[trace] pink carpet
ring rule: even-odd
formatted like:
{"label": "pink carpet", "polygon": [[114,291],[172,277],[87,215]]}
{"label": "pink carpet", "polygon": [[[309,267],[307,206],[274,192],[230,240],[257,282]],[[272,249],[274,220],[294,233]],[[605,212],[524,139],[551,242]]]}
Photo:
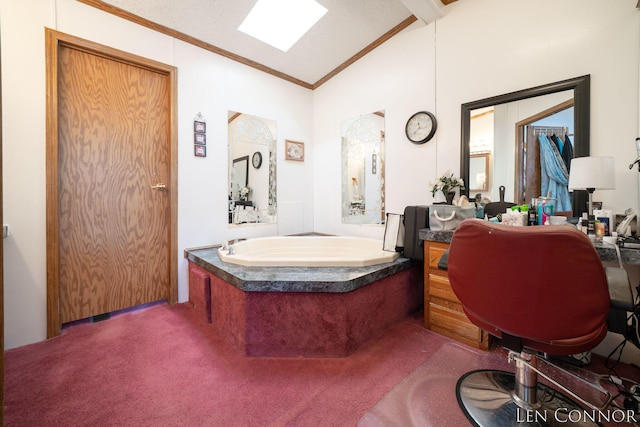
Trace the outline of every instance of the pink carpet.
{"label": "pink carpet", "polygon": [[[389,400],[398,399],[404,403],[409,399],[402,386],[409,381],[438,382],[453,375],[450,353],[442,351],[452,347],[466,350],[457,352],[456,366],[474,366],[478,358],[500,364],[503,354],[477,352],[424,329],[420,313],[393,326],[346,358],[246,358],[215,334],[188,304],[169,306],[162,304],[141,310],[120,314],[97,324],[84,323],[72,326],[56,338],[5,352],[5,426],[354,426],[372,419],[371,415],[387,417]],[[434,399],[423,386],[410,396],[418,402],[429,402],[430,418],[436,426],[459,425],[461,412],[454,397]],[[640,379],[638,368],[631,368],[632,375]],[[401,417],[392,411],[391,418]]]}
{"label": "pink carpet", "polygon": [[388,329],[384,335],[364,346],[347,358],[245,358],[217,336],[196,314],[189,303],[171,306],[161,305],[116,316],[102,323],[74,325],[57,338],[5,352],[5,426],[258,426],[311,425],[354,426],[362,415],[417,366],[430,356],[447,340],[422,328],[419,317],[410,318]]}

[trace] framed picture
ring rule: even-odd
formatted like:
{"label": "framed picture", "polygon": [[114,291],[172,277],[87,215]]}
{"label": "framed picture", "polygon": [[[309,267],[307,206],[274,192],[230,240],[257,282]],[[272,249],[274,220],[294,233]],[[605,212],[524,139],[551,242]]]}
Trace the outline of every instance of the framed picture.
{"label": "framed picture", "polygon": [[195,120],[197,121],[194,121],[194,132],[199,133],[205,133],[206,131],[206,122],[199,121]]}
{"label": "framed picture", "polygon": [[198,145],[206,145],[206,134],[202,133],[194,133],[194,143]]}
{"label": "framed picture", "polygon": [[285,159],[287,160],[304,161],[304,143],[290,140],[285,140]]}
{"label": "framed picture", "polygon": [[202,145],[195,145],[194,148],[194,155],[197,157],[206,157],[206,146]]}

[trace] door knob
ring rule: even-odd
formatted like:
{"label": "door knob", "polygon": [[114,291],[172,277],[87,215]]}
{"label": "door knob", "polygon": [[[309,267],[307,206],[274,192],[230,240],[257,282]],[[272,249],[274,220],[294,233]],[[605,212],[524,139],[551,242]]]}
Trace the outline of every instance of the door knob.
{"label": "door knob", "polygon": [[151,185],[151,189],[163,191],[166,191],[167,188],[165,184],[159,183],[158,183],[154,185]]}

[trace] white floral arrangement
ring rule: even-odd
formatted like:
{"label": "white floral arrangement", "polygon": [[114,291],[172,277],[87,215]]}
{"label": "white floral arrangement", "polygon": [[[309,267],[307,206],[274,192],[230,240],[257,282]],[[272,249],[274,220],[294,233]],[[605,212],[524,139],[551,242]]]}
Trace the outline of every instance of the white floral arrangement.
{"label": "white floral arrangement", "polygon": [[244,201],[248,201],[248,200],[251,190],[248,186],[244,186],[246,187],[242,187],[239,192],[239,196],[240,200]]}
{"label": "white floral arrangement", "polygon": [[439,190],[444,195],[450,192],[455,191],[456,188],[465,189],[464,182],[461,178],[453,176],[455,175],[449,171],[448,171],[440,177],[438,179],[435,183],[430,183],[431,186],[432,184],[431,193],[433,197]]}

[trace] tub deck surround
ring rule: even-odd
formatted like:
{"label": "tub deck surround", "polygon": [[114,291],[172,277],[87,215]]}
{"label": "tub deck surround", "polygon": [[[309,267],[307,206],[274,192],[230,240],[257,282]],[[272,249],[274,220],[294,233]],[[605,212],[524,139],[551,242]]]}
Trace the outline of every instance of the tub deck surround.
{"label": "tub deck surround", "polygon": [[413,263],[408,259],[400,257],[391,262],[376,265],[360,267],[249,267],[223,262],[218,255],[218,245],[209,247],[185,250],[185,257],[203,269],[216,275],[241,290],[255,292],[319,292],[340,293],[349,292],[411,267]]}
{"label": "tub deck surround", "polygon": [[365,267],[247,267],[223,262],[219,259],[216,247],[185,250],[189,265],[190,278],[199,281],[189,288],[197,292],[206,287],[201,285],[206,277],[210,280],[211,329],[247,356],[258,357],[345,357],[391,325],[403,319],[422,305],[421,266],[402,257],[391,263]]}

